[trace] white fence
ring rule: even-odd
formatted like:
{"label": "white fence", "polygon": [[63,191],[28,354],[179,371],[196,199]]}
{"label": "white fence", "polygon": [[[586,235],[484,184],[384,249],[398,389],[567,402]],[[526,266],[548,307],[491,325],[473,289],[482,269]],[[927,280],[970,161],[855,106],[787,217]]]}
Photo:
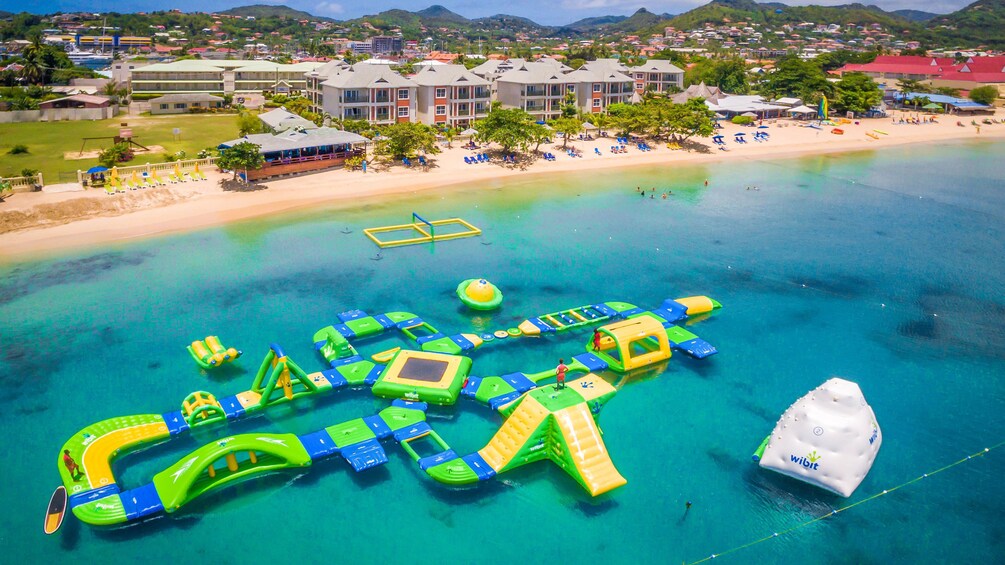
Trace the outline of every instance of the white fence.
{"label": "white fence", "polygon": [[10,177],[6,178],[0,177],[0,186],[5,186],[9,184],[10,189],[14,192],[29,192],[34,191],[36,186],[42,187],[43,183],[43,178],[41,173],[37,173],[35,176],[23,177]]}
{"label": "white fence", "polygon": [[70,121],[95,120],[109,119],[116,116],[119,111],[118,106],[113,105],[105,108],[58,108],[38,110],[25,110],[0,112],[0,123],[39,122]]}
{"label": "white fence", "polygon": [[[149,175],[156,171],[157,172],[172,173],[176,167],[183,173],[193,171],[197,165],[202,169],[214,165],[216,158],[213,157],[209,158],[183,160],[172,162],[168,162],[130,166],[116,166],[115,168],[119,177],[129,177],[135,172],[141,175]],[[77,176],[78,182],[82,183],[89,174],[85,171],[77,170]]]}

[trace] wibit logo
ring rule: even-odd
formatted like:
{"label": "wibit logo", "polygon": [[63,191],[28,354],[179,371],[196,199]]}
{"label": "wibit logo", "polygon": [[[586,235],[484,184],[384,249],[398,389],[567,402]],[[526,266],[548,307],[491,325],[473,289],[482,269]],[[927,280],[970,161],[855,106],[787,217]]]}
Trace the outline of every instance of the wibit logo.
{"label": "wibit logo", "polygon": [[804,457],[799,457],[790,454],[790,461],[800,465],[809,470],[816,470],[820,467],[817,461],[822,458],[815,451],[812,451]]}
{"label": "wibit logo", "polygon": [[869,440],[870,445],[874,444],[874,443],[878,436],[878,428],[874,424],[874,428],[871,436]]}

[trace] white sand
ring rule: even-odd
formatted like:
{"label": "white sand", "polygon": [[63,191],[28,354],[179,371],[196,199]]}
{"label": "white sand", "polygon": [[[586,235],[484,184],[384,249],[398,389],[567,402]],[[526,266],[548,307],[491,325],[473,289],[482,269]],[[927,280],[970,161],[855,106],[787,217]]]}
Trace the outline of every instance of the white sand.
{"label": "white sand", "polygon": [[[888,118],[840,126],[845,135],[835,135],[827,125],[820,130],[798,126],[784,119],[764,130],[770,134],[770,141],[758,143],[751,138],[756,129],[728,124],[719,132],[726,138],[728,151],[720,151],[707,139],[696,140],[704,146],[700,151],[669,150],[665,144],[651,144],[656,150],[644,153],[630,145],[627,154],[613,154],[608,151],[614,140],[603,138],[590,142],[575,141],[568,144],[582,151],[583,158],[570,158],[559,143],[539,148],[557,155],[555,162],[527,156],[515,165],[502,163],[495,148],[486,149],[494,158],[494,163],[467,165],[462,157],[473,154],[455,141],[453,148],[431,158],[429,169],[407,168],[399,164],[371,169],[367,172],[338,170],[265,181],[268,189],[250,192],[224,192],[215,181],[224,176],[210,173],[210,181],[175,185],[124,195],[109,196],[93,189],[84,193],[34,193],[16,194],[0,205],[0,224],[17,228],[0,235],[0,261],[25,260],[64,250],[198,229],[249,218],[315,206],[321,203],[419,191],[527,174],[548,174],[606,168],[706,162],[738,159],[765,160],[819,153],[834,153],[960,139],[1005,139],[1005,124],[982,125],[979,134],[973,126],[957,127],[957,119],[968,125],[971,118],[943,117],[936,124],[896,125]],[[734,142],[734,132],[745,132],[748,143],[741,145]],[[17,222],[3,220],[6,214],[20,214]],[[107,204],[125,196],[122,203]],[[599,148],[602,154],[596,155],[593,147]]]}

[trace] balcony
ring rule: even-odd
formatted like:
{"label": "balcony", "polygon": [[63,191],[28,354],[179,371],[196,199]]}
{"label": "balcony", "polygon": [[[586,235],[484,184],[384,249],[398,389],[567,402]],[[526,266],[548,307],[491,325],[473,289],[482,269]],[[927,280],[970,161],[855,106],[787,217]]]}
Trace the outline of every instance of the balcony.
{"label": "balcony", "polygon": [[545,88],[537,87],[529,87],[520,93],[524,96],[529,97],[542,97],[547,95],[547,92]]}
{"label": "balcony", "polygon": [[364,104],[369,103],[369,96],[365,94],[362,95],[350,93],[347,93],[339,96],[339,102],[346,104]]}
{"label": "balcony", "polygon": [[477,99],[487,99],[491,97],[491,92],[489,88],[479,88],[475,89],[473,97]]}
{"label": "balcony", "polygon": [[378,94],[374,97],[374,101],[377,103],[389,103],[390,99],[389,95],[385,93],[386,94]]}

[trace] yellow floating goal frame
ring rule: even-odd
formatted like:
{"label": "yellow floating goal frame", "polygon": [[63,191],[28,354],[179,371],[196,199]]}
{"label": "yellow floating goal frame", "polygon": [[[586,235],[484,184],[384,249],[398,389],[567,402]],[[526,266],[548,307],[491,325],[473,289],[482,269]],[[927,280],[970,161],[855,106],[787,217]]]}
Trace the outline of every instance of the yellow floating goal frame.
{"label": "yellow floating goal frame", "polygon": [[[477,236],[483,233],[480,229],[460,218],[456,218],[428,221],[413,212],[412,223],[363,229],[364,234],[377,245],[381,248],[428,243],[439,241]],[[391,240],[383,240],[379,238],[378,234],[402,230],[411,230],[420,234],[414,237]],[[436,226],[459,225],[466,229],[463,231],[453,232],[445,234],[436,234]]]}

